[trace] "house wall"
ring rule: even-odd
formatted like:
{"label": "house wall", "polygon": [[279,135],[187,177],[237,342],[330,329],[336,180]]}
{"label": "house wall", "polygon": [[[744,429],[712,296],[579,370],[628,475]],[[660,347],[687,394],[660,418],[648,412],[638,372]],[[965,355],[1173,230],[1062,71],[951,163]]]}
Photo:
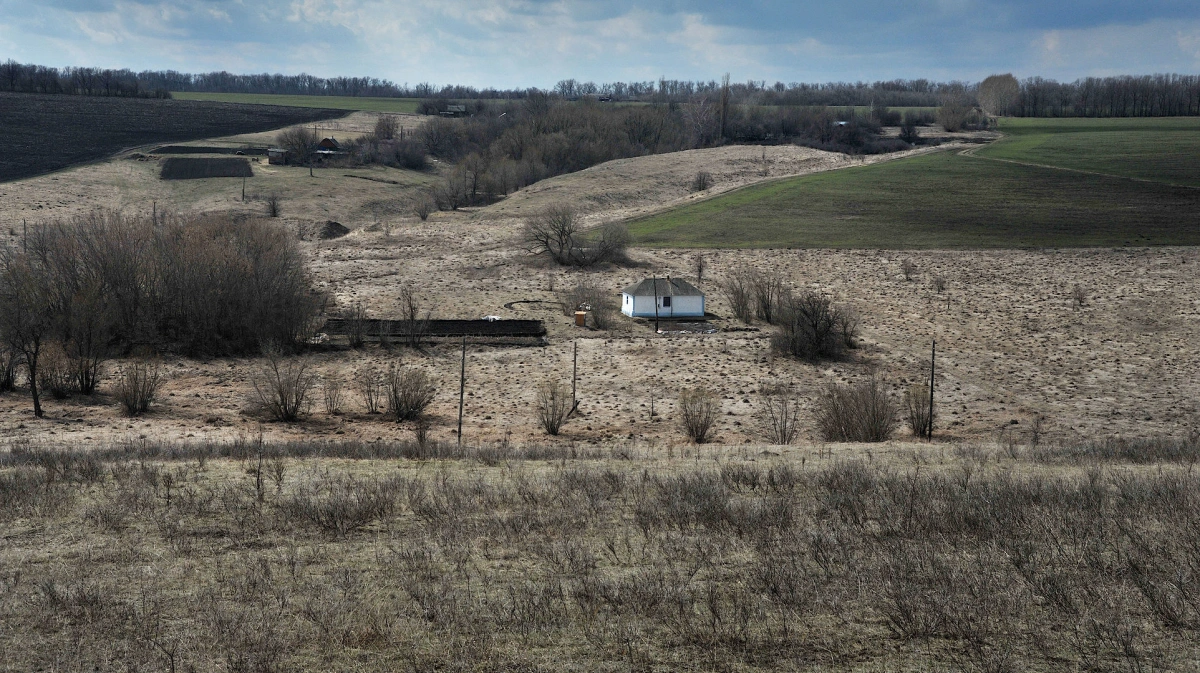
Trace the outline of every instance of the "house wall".
{"label": "house wall", "polygon": [[[671,297],[671,307],[662,306],[663,297],[657,297],[659,306],[657,316],[661,318],[684,317],[703,317],[705,310],[704,296],[696,296]],[[656,317],[655,304],[655,297],[651,295],[632,297],[623,293],[622,298],[622,313],[634,317]]]}

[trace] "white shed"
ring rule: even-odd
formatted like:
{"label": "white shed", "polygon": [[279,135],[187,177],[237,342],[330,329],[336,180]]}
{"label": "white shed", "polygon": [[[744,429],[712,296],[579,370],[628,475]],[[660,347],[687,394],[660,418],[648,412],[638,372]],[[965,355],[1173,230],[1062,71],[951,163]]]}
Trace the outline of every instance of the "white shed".
{"label": "white shed", "polygon": [[678,279],[662,278],[652,279],[648,278],[624,289],[622,293],[622,313],[630,317],[661,318],[703,318],[705,314],[705,297],[703,292],[688,282]]}

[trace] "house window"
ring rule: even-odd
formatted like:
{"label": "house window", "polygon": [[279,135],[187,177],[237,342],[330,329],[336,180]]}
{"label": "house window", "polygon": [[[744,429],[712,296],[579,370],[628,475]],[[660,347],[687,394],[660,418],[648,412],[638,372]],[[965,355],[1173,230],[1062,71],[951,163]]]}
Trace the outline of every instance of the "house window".
{"label": "house window", "polygon": [[662,299],[662,305],[665,309],[671,307],[671,300],[672,298],[668,296],[664,296]]}

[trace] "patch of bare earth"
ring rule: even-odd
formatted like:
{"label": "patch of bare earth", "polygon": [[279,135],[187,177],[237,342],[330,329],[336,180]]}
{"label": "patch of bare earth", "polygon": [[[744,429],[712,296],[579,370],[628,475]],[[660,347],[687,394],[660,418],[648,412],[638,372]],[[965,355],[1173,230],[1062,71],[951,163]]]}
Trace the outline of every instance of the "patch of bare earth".
{"label": "patch of bare earth", "polygon": [[[398,317],[400,289],[411,286],[436,318],[477,318],[487,315],[545,320],[550,334],[544,346],[471,343],[467,350],[464,434],[467,441],[547,442],[535,421],[537,386],[555,380],[570,384],[574,343],[578,344],[580,412],[556,441],[586,444],[634,443],[649,451],[685,440],[675,420],[674,401],[684,389],[705,386],[722,397],[717,442],[730,445],[760,443],[756,393],[769,384],[791,383],[804,402],[806,441],[813,441],[811,406],[824,385],[879,373],[897,395],[919,374],[933,338],[938,338],[938,435],[965,441],[991,439],[1002,427],[1026,437],[1033,417],[1045,415],[1051,437],[1172,434],[1195,421],[1200,385],[1194,375],[1200,364],[1200,254],[1189,248],[1101,250],[883,251],[779,250],[704,251],[707,266],[703,281],[717,335],[657,336],[646,322],[618,317],[611,332],[574,328],[555,302],[583,274],[534,261],[519,249],[520,214],[558,198],[582,201],[599,218],[688,198],[685,182],[699,165],[714,173],[718,187],[739,179],[748,184],[761,148],[732,147],[623,161],[545,182],[488,209],[434,214],[427,223],[401,214],[389,219],[391,230],[367,231],[366,218],[343,240],[303,243],[319,286],[331,295],[333,312],[360,302],[371,317]],[[411,438],[410,428],[367,413],[352,381],[358,371],[399,363],[426,368],[439,383],[432,413],[434,438],[451,441],[458,411],[459,343],[449,341],[415,351],[403,348],[323,351],[308,355],[323,379],[343,381],[345,402],[339,415],[324,412],[317,387],[309,420],[293,425],[265,422],[250,405],[255,360],[167,358],[164,366],[171,376],[151,414],[140,420],[122,419],[110,398],[47,400],[47,420],[33,420],[27,394],[0,395],[0,436],[81,443],[154,437],[176,440],[222,440],[261,430],[269,437]],[[855,310],[861,317],[861,346],[848,361],[815,365],[772,356],[767,325],[741,330],[718,288],[718,280],[744,266],[781,273],[795,292],[816,290]],[[633,250],[633,266],[591,271],[592,280],[613,293],[650,274],[694,277],[694,250]],[[788,171],[851,164],[850,160],[798,148],[766,148]],[[324,201],[336,212],[360,212],[368,195],[353,191],[362,180],[328,181]],[[919,272],[907,282],[899,269],[902,258],[912,258]],[[1070,294],[1076,283],[1088,290],[1088,301],[1076,307]],[[944,276],[948,287],[939,294],[930,285],[934,276]],[[289,176],[298,194],[308,176]],[[108,365],[109,381],[122,363]]]}

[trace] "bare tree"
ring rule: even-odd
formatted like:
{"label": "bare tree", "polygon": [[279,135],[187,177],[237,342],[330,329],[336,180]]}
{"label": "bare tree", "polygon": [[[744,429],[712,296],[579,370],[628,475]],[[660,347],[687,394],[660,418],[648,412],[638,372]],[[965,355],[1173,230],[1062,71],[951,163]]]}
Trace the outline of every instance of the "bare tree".
{"label": "bare tree", "polygon": [[1020,84],[1012,74],[1004,74],[1002,75],[992,75],[983,80],[978,87],[978,100],[985,113],[994,116],[1003,116],[1011,114],[1016,108],[1020,95]]}
{"label": "bare tree", "polygon": [[706,258],[702,253],[696,253],[692,259],[692,264],[695,271],[696,272],[697,284],[701,283],[703,279],[703,273],[709,267]]}
{"label": "bare tree", "polygon": [[822,438],[828,441],[863,442],[885,442],[895,430],[898,416],[896,407],[880,380],[873,375],[857,385],[840,385],[831,383],[817,400],[815,412],[817,426]]}
{"label": "bare tree", "polygon": [[113,391],[114,396],[120,402],[124,414],[131,417],[140,415],[148,411],[150,405],[155,399],[159,387],[163,380],[160,367],[156,364],[141,361],[132,363],[126,367],[118,379]]}
{"label": "bare tree", "polygon": [[44,416],[40,398],[38,368],[42,353],[52,334],[60,315],[59,299],[52,290],[53,286],[51,271],[44,262],[27,253],[4,250],[0,252],[0,334],[11,351],[20,354],[27,371],[35,417],[40,418]]}
{"label": "bare tree", "polygon": [[321,140],[320,136],[315,130],[301,126],[297,126],[285,130],[277,135],[276,142],[281,148],[285,149],[294,160],[302,165],[307,165],[312,176],[312,163],[316,156]]}
{"label": "bare tree", "polygon": [[293,422],[300,419],[308,410],[308,396],[317,378],[309,369],[308,362],[301,358],[284,358],[280,352],[272,347],[266,350],[266,359],[251,380],[257,399],[263,410],[275,420],[287,422]]}
{"label": "bare tree", "polygon": [[769,324],[775,324],[778,320],[781,307],[787,293],[783,280],[778,274],[771,272],[757,272],[750,275],[750,282],[753,290],[755,301],[755,313],[758,318]]}
{"label": "bare tree", "polygon": [[847,345],[853,343],[853,337],[849,331],[857,328],[857,322],[851,318],[843,319],[841,311],[827,298],[811,292],[790,299],[781,312],[778,330],[771,340],[772,346],[777,352],[815,362],[824,359],[836,360],[841,358]]}
{"label": "bare tree", "polygon": [[[905,393],[905,402],[906,420],[914,436],[929,439],[932,426],[929,384],[925,383],[918,383],[910,386]],[[928,371],[925,372],[927,378]]]}
{"label": "bare tree", "polygon": [[267,215],[272,218],[279,217],[281,212],[280,207],[281,199],[279,195],[272,193],[265,198]]}
{"label": "bare tree", "polygon": [[379,371],[374,367],[365,367],[357,372],[355,380],[358,387],[358,391],[362,398],[368,414],[378,414],[385,401],[384,385]]}
{"label": "bare tree", "polygon": [[425,194],[420,195],[414,200],[413,211],[421,221],[426,221],[431,213],[436,209],[436,205],[431,197]]}
{"label": "bare tree", "polygon": [[628,234],[623,225],[612,223],[606,225],[594,236],[587,239],[580,230],[578,214],[571,206],[559,204],[550,206],[541,212],[527,219],[523,239],[526,248],[531,254],[548,256],[560,265],[586,267],[606,262],[623,260],[628,242]]}
{"label": "bare tree", "polygon": [[917,265],[909,258],[904,258],[899,265],[906,281],[911,281],[914,275],[917,273],[918,269]]}

